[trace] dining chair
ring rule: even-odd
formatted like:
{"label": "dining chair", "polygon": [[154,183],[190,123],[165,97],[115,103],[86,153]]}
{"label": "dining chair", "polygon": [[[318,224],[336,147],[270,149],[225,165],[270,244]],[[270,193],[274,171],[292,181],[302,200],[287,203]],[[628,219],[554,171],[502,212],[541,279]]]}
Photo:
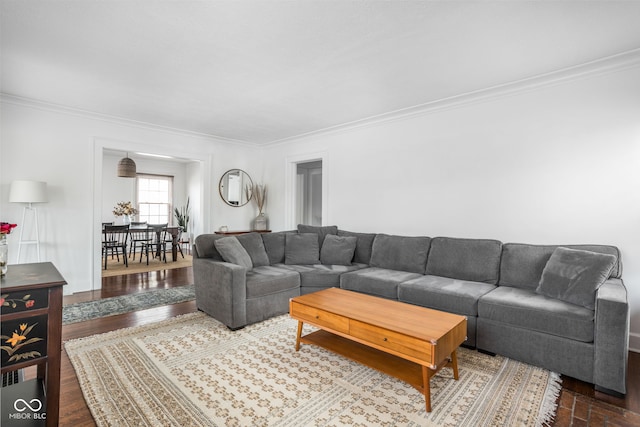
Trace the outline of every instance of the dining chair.
{"label": "dining chair", "polygon": [[127,245],[129,234],[129,225],[105,225],[103,229],[103,236],[102,250],[104,257],[104,269],[107,270],[107,258],[110,251],[113,260],[114,253],[117,258],[117,261],[120,262],[120,254],[122,254],[125,266],[128,267]]}
{"label": "dining chair", "polygon": [[[174,236],[174,232],[176,236],[175,241],[176,250],[179,251],[184,260],[184,254],[181,247],[180,237],[182,233],[182,226],[177,226],[175,227],[167,227],[167,232],[165,236],[165,250],[171,250],[173,254]],[[168,232],[170,228],[172,232]]]}
{"label": "dining chair", "polygon": [[141,252],[140,263],[142,258],[142,252],[146,257],[146,263],[149,264],[149,251],[150,249],[153,257],[158,256],[163,258],[166,264],[166,239],[167,229],[166,231],[167,224],[149,224],[147,229],[151,240],[145,242],[141,242]]}
{"label": "dining chair", "polygon": [[187,253],[187,254],[191,255],[191,243],[192,245],[191,238],[185,233],[181,233],[181,236],[178,242],[178,243],[181,248],[184,244],[184,249]]}
{"label": "dining chair", "polygon": [[149,231],[148,225],[146,221],[141,222],[131,222],[129,231],[130,233],[129,254],[129,258],[133,255],[133,259],[135,260],[136,252],[136,248],[139,246],[141,250],[140,257],[140,262],[142,257],[142,243],[150,241],[152,237]]}

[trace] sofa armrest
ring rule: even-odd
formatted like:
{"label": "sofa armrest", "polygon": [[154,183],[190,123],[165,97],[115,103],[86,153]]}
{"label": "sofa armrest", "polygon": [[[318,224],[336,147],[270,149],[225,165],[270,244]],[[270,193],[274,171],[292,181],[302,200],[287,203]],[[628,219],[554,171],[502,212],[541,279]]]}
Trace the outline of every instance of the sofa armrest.
{"label": "sofa armrest", "polygon": [[198,309],[217,319],[231,329],[236,329],[246,325],[246,276],[247,268],[234,264],[206,258],[193,258],[193,264],[196,304]]}
{"label": "sofa armrest", "polygon": [[629,325],[630,319],[627,291],[621,279],[608,279],[599,289],[596,295],[595,326],[594,342],[595,346],[594,365],[594,383],[598,389],[605,391],[613,391],[622,394],[626,394],[626,384],[628,353]]}

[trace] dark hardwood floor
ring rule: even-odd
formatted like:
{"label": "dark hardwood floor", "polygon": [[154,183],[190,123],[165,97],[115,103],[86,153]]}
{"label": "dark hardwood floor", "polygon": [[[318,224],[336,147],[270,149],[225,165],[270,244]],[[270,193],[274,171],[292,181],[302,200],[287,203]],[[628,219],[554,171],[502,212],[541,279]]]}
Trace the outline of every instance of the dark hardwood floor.
{"label": "dark hardwood floor", "polygon": [[[558,410],[554,426],[640,426],[640,354],[631,352],[629,358],[628,391],[624,398],[617,398],[594,391],[593,386],[571,378],[563,377],[563,388],[558,401]],[[114,277],[103,279],[102,290],[82,293],[63,297],[66,304],[140,292],[147,290],[180,286],[193,283],[192,268],[179,269]],[[141,325],[159,321],[178,315],[196,311],[195,301],[182,303],[92,320],[63,326],[62,333],[63,341],[106,332],[121,328]],[[64,349],[62,357],[61,379],[60,426],[95,426],[94,421],[86,405],[74,371]]]}

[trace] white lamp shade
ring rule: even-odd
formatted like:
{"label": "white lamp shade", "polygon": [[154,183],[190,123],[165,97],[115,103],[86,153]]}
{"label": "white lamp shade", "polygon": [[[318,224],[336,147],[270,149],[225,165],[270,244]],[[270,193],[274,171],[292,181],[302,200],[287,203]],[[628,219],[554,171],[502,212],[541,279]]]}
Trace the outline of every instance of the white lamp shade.
{"label": "white lamp shade", "polygon": [[40,203],[47,202],[46,191],[46,182],[23,180],[19,180],[11,182],[9,201],[13,203]]}

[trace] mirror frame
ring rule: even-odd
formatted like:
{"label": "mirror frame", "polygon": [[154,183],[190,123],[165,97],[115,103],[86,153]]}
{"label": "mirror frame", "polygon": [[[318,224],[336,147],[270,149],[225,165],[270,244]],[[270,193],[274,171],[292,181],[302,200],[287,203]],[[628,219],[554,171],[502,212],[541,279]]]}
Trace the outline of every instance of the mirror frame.
{"label": "mirror frame", "polygon": [[[248,173],[241,169],[235,168],[226,171],[221,177],[219,183],[219,192],[220,196],[226,204],[232,207],[239,207],[244,206],[250,202],[253,197],[253,183],[252,179]],[[245,202],[242,200],[245,189],[245,187],[241,188],[241,193],[240,202],[242,203],[235,204],[229,201],[224,195],[223,191],[225,179],[231,172],[237,172],[245,175],[248,180],[251,189],[251,193]]]}

